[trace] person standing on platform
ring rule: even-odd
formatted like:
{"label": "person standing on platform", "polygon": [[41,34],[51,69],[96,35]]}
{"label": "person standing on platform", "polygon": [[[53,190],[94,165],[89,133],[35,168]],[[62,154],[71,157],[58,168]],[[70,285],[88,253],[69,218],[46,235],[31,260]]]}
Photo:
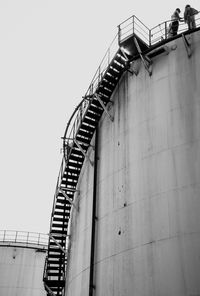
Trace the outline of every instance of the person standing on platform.
{"label": "person standing on platform", "polygon": [[187,22],[188,26],[188,30],[190,30],[196,28],[195,17],[196,14],[198,14],[198,11],[190,6],[191,5],[186,5],[185,7],[184,16],[184,20],[186,24]]}
{"label": "person standing on platform", "polygon": [[182,19],[179,15],[181,11],[179,8],[176,8],[176,9],[172,16],[171,17],[172,23],[171,21],[171,26],[170,31],[171,29],[171,34],[172,36],[176,36],[178,31],[179,25],[179,21],[183,21],[183,17]]}

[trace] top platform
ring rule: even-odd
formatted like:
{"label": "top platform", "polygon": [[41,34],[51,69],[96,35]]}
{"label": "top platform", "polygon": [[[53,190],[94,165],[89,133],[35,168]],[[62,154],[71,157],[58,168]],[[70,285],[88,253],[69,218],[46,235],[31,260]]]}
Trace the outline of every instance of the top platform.
{"label": "top platform", "polygon": [[168,29],[171,22],[171,20],[168,20],[150,29],[143,23],[134,15],[129,18],[123,22],[118,26],[118,45],[126,50],[129,55],[133,56],[137,53],[137,49],[133,40],[134,36],[136,38],[142,52],[157,46],[162,43],[165,43],[171,40],[176,38],[185,32],[192,32],[200,29],[200,18],[198,13],[195,17],[196,17],[196,29],[188,31],[188,26],[184,22],[180,22],[179,27],[178,34],[173,37],[169,37],[168,33]]}

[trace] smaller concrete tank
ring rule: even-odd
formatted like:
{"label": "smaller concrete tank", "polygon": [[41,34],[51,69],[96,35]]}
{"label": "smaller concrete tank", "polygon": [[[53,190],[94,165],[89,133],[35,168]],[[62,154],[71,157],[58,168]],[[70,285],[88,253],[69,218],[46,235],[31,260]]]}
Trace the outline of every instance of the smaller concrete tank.
{"label": "smaller concrete tank", "polygon": [[44,265],[47,249],[48,236],[44,234],[28,232],[16,231],[5,231],[0,230],[0,296],[47,296],[43,286],[43,273]]}

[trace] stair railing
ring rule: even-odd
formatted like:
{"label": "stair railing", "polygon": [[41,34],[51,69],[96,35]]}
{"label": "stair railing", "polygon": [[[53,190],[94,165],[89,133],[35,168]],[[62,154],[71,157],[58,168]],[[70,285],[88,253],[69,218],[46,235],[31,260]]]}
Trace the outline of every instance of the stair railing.
{"label": "stair railing", "polygon": [[93,95],[97,89],[105,73],[108,68],[118,49],[117,35],[116,35],[111,43],[102,60],[98,68],[95,73],[82,101],[80,103],[75,109],[66,127],[63,139],[63,150],[65,158],[67,161],[66,155],[67,147],[70,147],[75,137],[85,115],[91,103],[91,99]]}
{"label": "stair railing", "polygon": [[12,230],[0,230],[0,242],[5,243],[11,243],[9,242],[24,244],[26,245],[33,244],[45,246],[47,246],[48,242],[48,236],[45,234],[33,232],[20,231]]}
{"label": "stair railing", "polygon": [[118,43],[121,44],[128,38],[132,35],[135,34],[145,43],[148,45],[152,44],[151,43],[150,36],[150,31],[148,27],[143,23],[134,15],[133,15],[121,23],[118,27]]}

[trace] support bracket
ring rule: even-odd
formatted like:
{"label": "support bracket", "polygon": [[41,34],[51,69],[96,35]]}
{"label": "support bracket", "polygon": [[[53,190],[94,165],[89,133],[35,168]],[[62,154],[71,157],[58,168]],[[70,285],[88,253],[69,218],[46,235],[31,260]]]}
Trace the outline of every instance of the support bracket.
{"label": "support bracket", "polygon": [[107,115],[108,115],[109,119],[113,122],[114,121],[114,117],[110,115],[106,107],[101,99],[99,95],[95,94],[96,99],[97,99],[104,110]]}
{"label": "support bracket", "polygon": [[145,55],[143,55],[137,40],[136,37],[133,37],[134,41],[135,44],[141,59],[143,63],[145,68],[148,72],[151,77],[152,74],[152,62],[150,58]]}
{"label": "support bracket", "polygon": [[122,53],[122,54],[126,61],[130,61],[129,60],[123,47],[120,47],[120,49]]}
{"label": "support bracket", "polygon": [[45,282],[44,284],[45,288],[48,292],[48,294],[52,296],[56,296],[54,293]]}
{"label": "support bracket", "polygon": [[75,207],[78,212],[78,208],[77,207],[71,198],[60,188],[59,189],[59,190],[63,195],[66,199],[67,200],[69,201],[71,205]]}
{"label": "support bracket", "polygon": [[192,42],[188,40],[184,34],[182,34],[182,38],[187,52],[188,57],[190,58],[192,54],[191,43]]}
{"label": "support bracket", "polygon": [[126,61],[125,69],[130,73],[131,73],[131,75],[135,74],[135,75],[139,74],[134,71],[132,71],[128,68],[130,68],[130,63],[125,51],[123,47],[120,47],[121,52]]}
{"label": "support bracket", "polygon": [[75,192],[81,193],[79,192],[81,191],[73,188],[62,187],[58,187],[62,190]]}
{"label": "support bracket", "polygon": [[75,144],[77,145],[79,149],[82,153],[89,161],[92,166],[93,166],[94,162],[93,164],[93,160],[92,162],[91,159],[89,157],[82,148],[79,142],[75,139],[74,140]]}
{"label": "support bracket", "polygon": [[54,237],[49,233],[48,236],[49,234],[49,236],[55,243],[62,251],[66,256],[67,254],[67,253],[64,248],[60,245]]}

